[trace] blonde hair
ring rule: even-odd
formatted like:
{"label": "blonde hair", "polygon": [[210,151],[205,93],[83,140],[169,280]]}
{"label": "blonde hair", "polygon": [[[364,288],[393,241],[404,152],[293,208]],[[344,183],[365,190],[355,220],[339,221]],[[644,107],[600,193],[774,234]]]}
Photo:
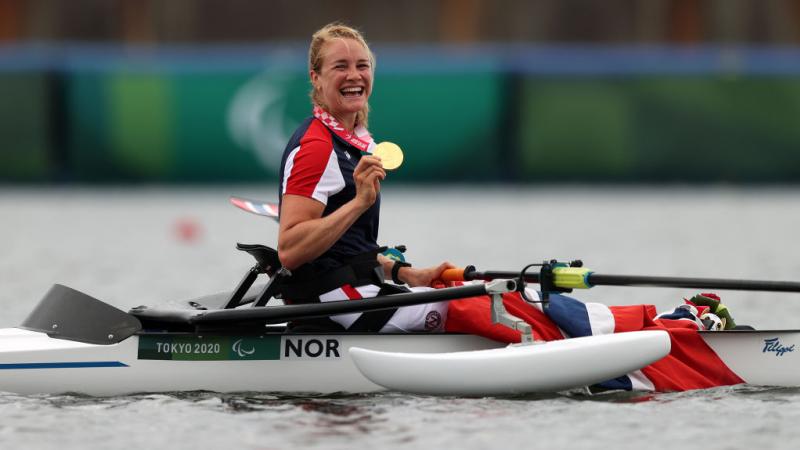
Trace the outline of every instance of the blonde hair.
{"label": "blonde hair", "polygon": [[[371,69],[374,74],[375,62],[375,57],[363,36],[358,30],[338,22],[333,22],[323,27],[314,33],[312,37],[309,49],[309,70],[320,74],[322,67],[322,56],[321,51],[325,44],[333,39],[342,38],[351,39],[356,41],[362,45],[369,55]],[[356,126],[360,125],[366,127],[368,126],[369,104],[367,103],[362,110],[357,113],[356,120]],[[312,103],[327,109],[327,107],[313,85],[309,93]]]}

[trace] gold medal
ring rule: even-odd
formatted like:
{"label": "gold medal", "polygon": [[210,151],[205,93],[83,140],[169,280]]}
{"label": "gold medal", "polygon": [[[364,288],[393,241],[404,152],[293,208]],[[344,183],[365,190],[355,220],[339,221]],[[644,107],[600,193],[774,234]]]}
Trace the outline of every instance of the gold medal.
{"label": "gold medal", "polygon": [[404,158],[403,153],[400,147],[394,143],[385,141],[377,144],[372,154],[373,155],[381,158],[382,165],[385,170],[394,170],[401,166]]}

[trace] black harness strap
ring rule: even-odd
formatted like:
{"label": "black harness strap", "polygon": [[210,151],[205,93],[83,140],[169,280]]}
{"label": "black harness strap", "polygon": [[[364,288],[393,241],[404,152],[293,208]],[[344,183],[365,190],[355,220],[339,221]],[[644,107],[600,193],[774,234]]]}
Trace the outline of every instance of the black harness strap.
{"label": "black harness strap", "polygon": [[280,289],[283,298],[292,300],[299,303],[316,302],[303,299],[316,299],[320,294],[330,291],[347,284],[354,286],[369,284],[376,284],[382,281],[378,276],[376,268],[382,270],[375,260],[374,262],[364,262],[343,266],[324,273],[311,276],[294,275],[283,282]]}
{"label": "black harness strap", "polygon": [[[362,313],[360,317],[347,328],[347,331],[356,332],[379,332],[394,315],[398,308],[367,312]],[[386,284],[382,284],[377,296],[410,292],[410,290],[404,287]],[[362,301],[369,301],[368,297]]]}
{"label": "black harness strap", "polygon": [[341,266],[331,269],[320,270],[309,264],[303,266],[293,271],[292,276],[282,280],[280,291],[283,299],[288,299],[294,303],[309,303],[318,302],[318,296],[345,285],[358,286],[369,284],[382,284],[384,280],[383,275],[383,268],[377,260],[376,252],[368,252],[344,260]]}
{"label": "black harness strap", "polygon": [[[377,295],[387,295],[410,292],[407,288],[389,284],[383,283],[383,268],[378,262],[375,252],[370,252],[348,259],[343,266],[323,272],[313,270],[310,266],[294,271],[293,275],[284,280],[280,288],[283,299],[288,304],[319,303],[319,295],[345,285],[355,286],[378,285],[380,289]],[[362,313],[346,331],[355,332],[379,332],[393,316],[397,308],[375,311]],[[293,331],[342,330],[342,326],[329,318],[296,320],[289,325]],[[362,301],[369,301],[368,297]]]}

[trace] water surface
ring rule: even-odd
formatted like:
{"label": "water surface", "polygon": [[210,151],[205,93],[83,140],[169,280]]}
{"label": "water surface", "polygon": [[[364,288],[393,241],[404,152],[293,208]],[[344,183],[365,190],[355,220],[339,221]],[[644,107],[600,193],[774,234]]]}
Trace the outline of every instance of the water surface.
{"label": "water surface", "polygon": [[[105,449],[140,447],[277,449],[290,448],[435,448],[454,446],[464,450],[490,448],[659,448],[688,446],[712,449],[743,448],[788,448],[800,439],[800,390],[741,386],[680,393],[619,393],[590,396],[581,393],[513,398],[440,398],[386,393],[369,395],[291,396],[262,393],[225,394],[204,393],[145,394],[111,398],[95,398],[73,395],[43,396],[0,395],[0,448]],[[409,260],[416,265],[432,265],[446,259],[460,265],[473,264],[484,270],[516,270],[528,263],[552,258],[581,259],[597,272],[797,280],[800,273],[797,232],[800,228],[800,189],[670,188],[512,188],[506,187],[456,188],[385,188],[380,238],[386,244],[407,244]],[[252,263],[249,256],[234,249],[235,242],[275,244],[277,227],[272,221],[236,210],[226,203],[229,193],[273,200],[274,185],[196,189],[157,188],[95,189],[0,189],[0,328],[21,322],[53,282],[66,284],[121,308],[199,296],[233,288]],[[800,328],[800,299],[797,294],[720,292],[737,320],[761,328]],[[693,290],[600,287],[574,294],[581,299],[612,304],[653,303],[662,311],[676,305]]]}

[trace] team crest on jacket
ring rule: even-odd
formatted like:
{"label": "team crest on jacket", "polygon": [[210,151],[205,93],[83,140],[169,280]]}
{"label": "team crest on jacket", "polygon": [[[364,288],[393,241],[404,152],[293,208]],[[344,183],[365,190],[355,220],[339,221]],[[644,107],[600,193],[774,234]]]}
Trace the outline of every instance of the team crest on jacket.
{"label": "team crest on jacket", "polygon": [[428,331],[435,330],[439,329],[442,323],[442,318],[441,314],[437,311],[431,311],[426,315],[425,322],[425,329]]}

